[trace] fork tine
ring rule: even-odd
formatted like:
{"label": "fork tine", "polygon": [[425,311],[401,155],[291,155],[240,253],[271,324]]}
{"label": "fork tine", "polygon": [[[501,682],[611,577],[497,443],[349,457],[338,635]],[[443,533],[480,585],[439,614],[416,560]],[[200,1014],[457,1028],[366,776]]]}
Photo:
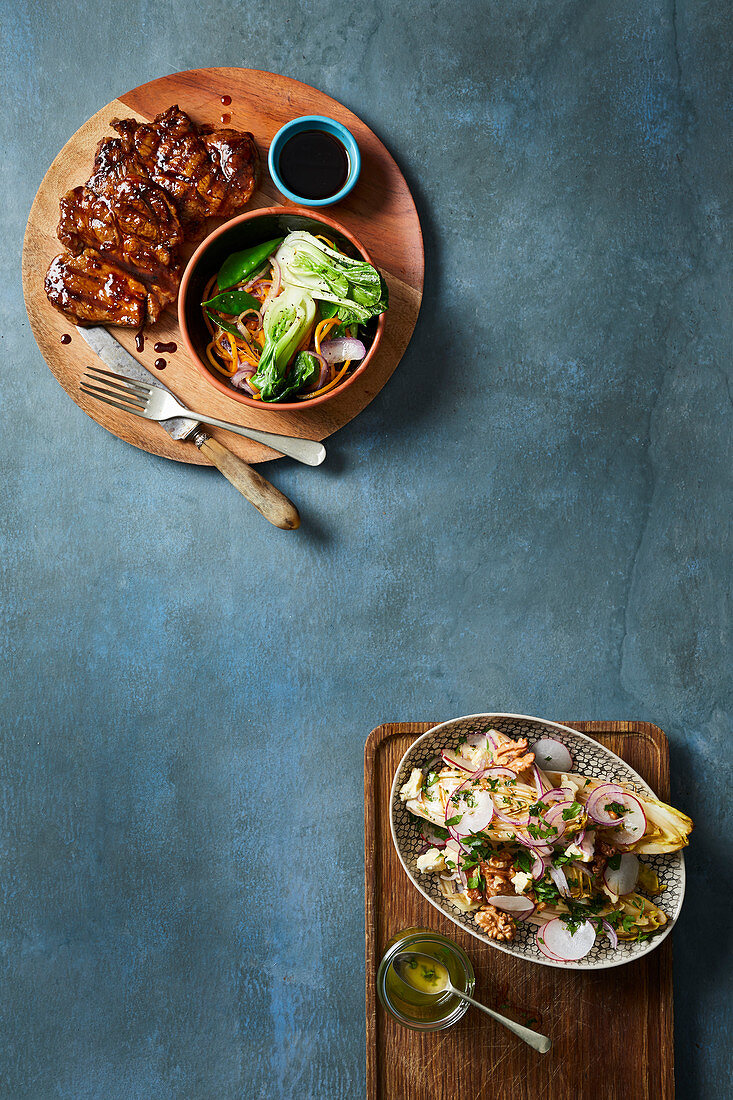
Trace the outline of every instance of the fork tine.
{"label": "fork tine", "polygon": [[121,396],[99,389],[80,385],[80,389],[85,393],[99,400],[107,403],[125,411],[134,413],[138,415],[145,415],[145,406],[134,403],[127,403],[122,400],[114,400],[111,398]]}
{"label": "fork tine", "polygon": [[90,386],[95,383],[104,387],[102,391],[106,393],[110,396],[114,396],[132,401],[141,402],[144,407],[150,395],[141,391],[137,391],[114,382],[98,378],[88,373],[84,377],[85,384]]}
{"label": "fork tine", "polygon": [[87,368],[87,373],[102,376],[97,381],[102,380],[113,379],[123,383],[130,388],[135,388],[143,391],[144,393],[149,394],[153,387],[146,383],[117,373],[92,366]]}

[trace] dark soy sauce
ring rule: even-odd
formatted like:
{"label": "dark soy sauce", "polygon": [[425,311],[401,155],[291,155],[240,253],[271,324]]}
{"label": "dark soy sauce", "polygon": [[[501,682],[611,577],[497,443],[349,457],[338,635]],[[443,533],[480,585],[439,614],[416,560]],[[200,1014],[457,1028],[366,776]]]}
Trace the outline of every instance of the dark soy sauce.
{"label": "dark soy sauce", "polygon": [[295,134],[283,145],[278,164],[278,171],[287,188],[295,194],[308,199],[324,199],[336,194],[346,183],[350,169],[348,154],[342,143],[330,133],[320,130],[305,130]]}
{"label": "dark soy sauce", "polygon": [[61,336],[60,341],[63,345],[68,345],[71,341],[71,336],[66,333]]}
{"label": "dark soy sauce", "polygon": [[163,358],[159,358],[154,361],[154,365],[156,369],[161,370],[161,371],[166,368],[167,364],[166,360]]}
{"label": "dark soy sauce", "polygon": [[144,334],[142,328],[135,334],[135,343],[137,351],[140,353],[144,352],[145,340]]}
{"label": "dark soy sauce", "polygon": [[154,351],[157,353],[175,353],[177,349],[177,344],[172,341],[167,343],[159,342],[154,343]]}
{"label": "dark soy sauce", "polygon": [[225,113],[220,116],[220,120],[222,124],[228,124],[231,120],[231,114]]}
{"label": "dark soy sauce", "polygon": [[229,106],[232,101],[231,96],[227,95],[223,95],[220,101],[223,106]]}

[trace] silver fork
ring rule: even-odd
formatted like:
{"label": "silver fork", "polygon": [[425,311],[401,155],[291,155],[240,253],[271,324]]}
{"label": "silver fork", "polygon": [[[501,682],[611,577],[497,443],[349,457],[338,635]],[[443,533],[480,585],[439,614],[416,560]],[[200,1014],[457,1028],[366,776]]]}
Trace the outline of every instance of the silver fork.
{"label": "silver fork", "polygon": [[171,394],[155,386],[110,371],[89,367],[80,386],[82,391],[98,400],[122,410],[151,420],[160,421],[182,416],[230,431],[268,446],[279,452],[300,462],[313,466],[321,464],[327,454],[322,443],[312,440],[291,437],[240,426],[201,414],[184,406]]}

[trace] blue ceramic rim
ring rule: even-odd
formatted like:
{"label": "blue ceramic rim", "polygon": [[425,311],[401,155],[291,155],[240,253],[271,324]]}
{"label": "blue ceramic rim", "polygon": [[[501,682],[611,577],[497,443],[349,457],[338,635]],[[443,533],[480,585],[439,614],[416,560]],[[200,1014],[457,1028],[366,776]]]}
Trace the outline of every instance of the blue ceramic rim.
{"label": "blue ceramic rim", "polygon": [[[268,168],[273,181],[280,192],[291,201],[301,206],[322,207],[333,205],[345,197],[353,188],[360,174],[361,160],[358,144],[350,131],[343,124],[327,116],[309,115],[290,120],[276,134],[271,144],[268,154]],[[282,180],[277,169],[277,165],[282,148],[287,139],[305,129],[321,129],[338,138],[346,148],[350,165],[349,174],[345,184],[335,195],[322,199],[307,199],[289,190]]]}

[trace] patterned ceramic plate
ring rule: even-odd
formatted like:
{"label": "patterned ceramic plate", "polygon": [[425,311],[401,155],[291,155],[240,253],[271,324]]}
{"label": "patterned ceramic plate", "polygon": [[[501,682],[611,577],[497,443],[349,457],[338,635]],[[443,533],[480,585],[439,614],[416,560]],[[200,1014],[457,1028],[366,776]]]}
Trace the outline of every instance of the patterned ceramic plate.
{"label": "patterned ceramic plate", "polygon": [[440,892],[437,876],[417,872],[416,858],[425,845],[421,837],[420,819],[411,814],[400,799],[399,792],[415,767],[422,767],[442,749],[454,748],[468,735],[494,728],[512,738],[527,737],[531,745],[541,737],[550,736],[566,745],[574,760],[574,772],[607,780],[619,780],[655,797],[651,789],[630,766],[607,748],[585,735],[560,724],[524,715],[506,714],[480,714],[455,719],[434,727],[416,740],[404,755],[396,771],[390,798],[390,818],[392,837],[400,860],[411,882],[445,916],[477,938],[504,952],[544,965],[587,970],[611,968],[637,959],[655,949],[670,932],[680,912],[685,890],[685,868],[683,853],[639,857],[655,869],[661,884],[667,886],[659,902],[669,920],[663,931],[644,943],[620,943],[614,950],[604,936],[597,937],[595,945],[586,957],[576,962],[554,963],[541,954],[535,942],[536,925],[517,922],[517,936],[509,945],[489,939],[477,925],[471,913],[461,913]]}

